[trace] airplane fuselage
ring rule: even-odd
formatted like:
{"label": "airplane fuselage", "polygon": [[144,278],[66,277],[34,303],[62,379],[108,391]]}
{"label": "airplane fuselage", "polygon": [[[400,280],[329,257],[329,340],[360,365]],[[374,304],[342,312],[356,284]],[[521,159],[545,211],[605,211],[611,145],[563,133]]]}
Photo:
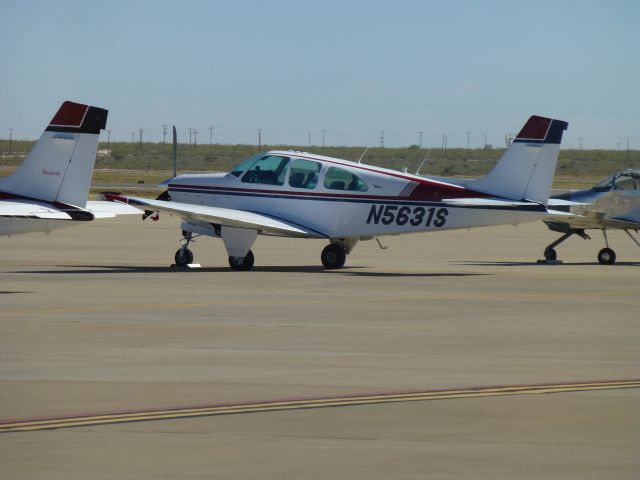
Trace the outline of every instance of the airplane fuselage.
{"label": "airplane fuselage", "polygon": [[[249,171],[237,176],[231,173],[221,174],[181,175],[169,182],[168,191],[172,201],[184,203],[248,211],[276,217],[305,227],[326,238],[367,237],[505,224],[516,224],[543,218],[544,208],[526,210],[500,207],[490,208],[456,208],[441,201],[445,199],[487,196],[464,187],[464,181],[443,181],[297,152],[270,152],[275,156],[282,157],[287,164],[275,179],[271,176],[246,180]],[[311,165],[315,177],[312,188],[296,180],[296,161],[304,161],[306,166]]]}

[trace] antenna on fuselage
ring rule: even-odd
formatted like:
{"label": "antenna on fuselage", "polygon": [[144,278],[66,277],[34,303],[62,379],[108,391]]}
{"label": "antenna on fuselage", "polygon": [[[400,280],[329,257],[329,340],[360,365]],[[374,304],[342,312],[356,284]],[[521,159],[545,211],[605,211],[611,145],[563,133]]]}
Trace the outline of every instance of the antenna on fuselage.
{"label": "antenna on fuselage", "polygon": [[177,134],[175,124],[173,127],[173,177],[175,178],[177,173],[176,169],[177,163]]}
{"label": "antenna on fuselage", "polygon": [[374,138],[376,137],[376,134],[373,134],[369,142],[360,158],[359,158],[358,163],[359,165],[366,154],[372,143]]}
{"label": "antenna on fuselage", "polygon": [[426,154],[424,158],[420,164],[417,170],[416,171],[415,175],[418,175],[420,170],[426,161],[431,151],[431,148]]}

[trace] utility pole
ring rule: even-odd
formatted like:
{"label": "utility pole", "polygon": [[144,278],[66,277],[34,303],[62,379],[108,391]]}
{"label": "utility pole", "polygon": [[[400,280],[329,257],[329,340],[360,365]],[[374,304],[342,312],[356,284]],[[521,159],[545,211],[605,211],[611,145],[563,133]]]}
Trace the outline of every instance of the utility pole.
{"label": "utility pole", "polygon": [[257,129],[258,133],[258,151],[262,150],[261,149],[261,136],[262,128],[259,128]]}
{"label": "utility pole", "polygon": [[470,149],[470,133],[472,132],[468,131],[466,132],[467,134],[467,149]]}
{"label": "utility pole", "polygon": [[193,132],[194,138],[194,150],[197,150],[197,133],[198,133],[197,129],[194,128]]}
{"label": "utility pole", "polygon": [[209,138],[209,144],[211,147],[212,143],[213,135],[213,131],[214,127],[212,126],[207,127],[209,128],[210,135]]}
{"label": "utility pole", "polygon": [[142,136],[143,130],[141,126],[138,130],[139,134],[139,147],[142,152],[143,147],[142,146]]}
{"label": "utility pole", "polygon": [[163,145],[167,144],[166,143],[167,125],[165,124],[162,125],[163,129]]}
{"label": "utility pole", "polygon": [[9,152],[11,155],[12,151],[12,133],[14,130],[13,128],[9,128],[10,135],[9,144]]}
{"label": "utility pole", "polygon": [[109,129],[107,130],[108,140],[108,150],[110,150],[110,139],[112,131],[113,130]]}
{"label": "utility pole", "polygon": [[327,131],[328,130],[324,129],[322,131],[322,147],[324,150],[325,146],[325,136]]}
{"label": "utility pole", "polygon": [[189,146],[191,150],[192,140],[192,128],[187,129],[189,130]]}
{"label": "utility pole", "polygon": [[485,133],[483,134],[484,138],[484,147],[486,150],[487,146],[487,134]]}
{"label": "utility pole", "polygon": [[311,133],[308,133],[308,146],[310,149],[311,145]]}
{"label": "utility pole", "polygon": [[583,148],[583,147],[582,143],[583,137],[578,137],[578,145],[580,150],[584,149]]}
{"label": "utility pole", "polygon": [[615,143],[617,144],[617,149],[619,152],[620,148],[620,142]]}
{"label": "utility pole", "polygon": [[442,147],[444,151],[444,158],[446,161],[447,157],[447,141],[448,139],[446,134],[443,134],[442,141]]}
{"label": "utility pole", "polygon": [[627,137],[627,141],[626,154],[626,161],[628,164],[629,158],[629,137]]}
{"label": "utility pole", "polygon": [[419,149],[422,149],[422,143],[423,133],[425,132],[421,131],[419,133],[420,140],[419,138]]}
{"label": "utility pole", "polygon": [[383,148],[384,148],[384,130],[381,130],[380,133],[380,147]]}
{"label": "utility pole", "polygon": [[135,131],[133,131],[131,132],[132,136],[132,144],[135,144]]}

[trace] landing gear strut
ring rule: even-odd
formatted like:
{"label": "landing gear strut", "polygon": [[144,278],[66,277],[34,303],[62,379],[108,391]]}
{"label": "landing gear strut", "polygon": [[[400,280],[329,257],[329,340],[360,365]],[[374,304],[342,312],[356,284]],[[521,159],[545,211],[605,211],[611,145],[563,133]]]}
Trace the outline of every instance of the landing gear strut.
{"label": "landing gear strut", "polygon": [[193,262],[194,257],[192,251],[188,247],[189,243],[192,241],[193,235],[191,232],[183,231],[183,237],[180,241],[181,245],[181,248],[177,250],[174,257],[176,267],[185,267]]}
{"label": "landing gear strut", "polygon": [[613,249],[609,248],[607,235],[606,233],[606,229],[603,229],[603,233],[605,241],[606,248],[601,249],[598,254],[598,260],[600,264],[606,265],[610,265],[614,264],[616,259],[616,255]]}
{"label": "landing gear strut", "polygon": [[553,262],[557,260],[557,253],[555,247],[562,243],[570,237],[575,234],[586,240],[590,239],[589,235],[585,233],[584,229],[569,229],[564,235],[554,242],[549,245],[545,248],[544,253],[545,260]]}

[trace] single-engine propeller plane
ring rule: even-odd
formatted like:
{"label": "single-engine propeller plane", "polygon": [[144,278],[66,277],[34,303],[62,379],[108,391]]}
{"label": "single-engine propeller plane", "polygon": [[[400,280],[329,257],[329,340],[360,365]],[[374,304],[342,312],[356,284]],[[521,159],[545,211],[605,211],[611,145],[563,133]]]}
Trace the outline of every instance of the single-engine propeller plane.
{"label": "single-engine propeller plane", "polygon": [[616,255],[614,250],[610,248],[607,236],[607,229],[614,230],[622,230],[640,247],[640,242],[630,232],[640,230],[640,169],[627,169],[613,174],[600,181],[591,189],[576,191],[554,196],[549,201],[549,205],[556,210],[565,211],[570,215],[552,215],[544,221],[550,230],[563,233],[562,237],[549,245],[544,252],[545,259],[550,262],[557,261],[556,247],[573,235],[586,239],[591,239],[584,229],[602,229],[606,247],[599,251],[597,258],[601,264],[613,264],[616,260]]}
{"label": "single-engine propeller plane", "polygon": [[10,235],[32,232],[49,232],[57,229],[79,224],[99,218],[113,217],[117,215],[139,213],[135,208],[101,201],[87,201],[97,150],[99,132],[106,127],[107,109],[66,101],[61,106],[42,135],[20,167],[11,174],[0,179],[0,235]]}
{"label": "single-engine propeller plane", "polygon": [[381,236],[526,222],[542,219],[547,213],[547,202],[557,162],[562,135],[568,124],[562,121],[532,115],[490,174],[479,179],[471,180],[429,178],[319,155],[294,151],[271,151],[258,154],[241,163],[229,173],[180,175],[167,181],[167,190],[156,199],[133,198],[105,192],[104,199],[135,205],[145,211],[143,219],[160,211],[178,214],[182,219],[182,245],[175,255],[175,265],[186,266],[194,260],[188,245],[195,236],[204,235],[222,239],[228,254],[229,265],[236,270],[250,270],[255,262],[251,248],[259,234],[292,237],[323,239],[329,242],[321,254],[321,263],[329,270],[343,267],[346,257],[360,240],[368,240]]}

